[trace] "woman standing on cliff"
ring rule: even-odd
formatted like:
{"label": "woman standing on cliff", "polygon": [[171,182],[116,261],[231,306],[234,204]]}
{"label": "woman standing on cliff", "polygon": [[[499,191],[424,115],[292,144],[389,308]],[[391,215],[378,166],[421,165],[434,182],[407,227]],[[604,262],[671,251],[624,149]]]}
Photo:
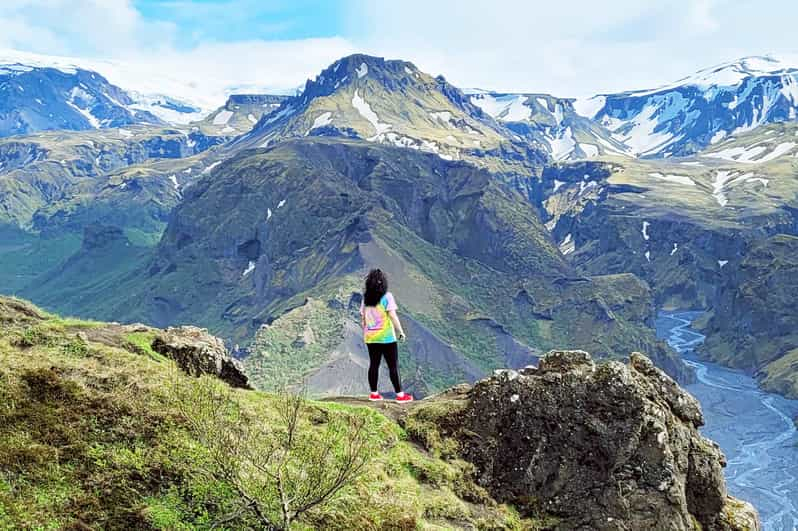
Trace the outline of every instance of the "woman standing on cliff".
{"label": "woman standing on cliff", "polygon": [[396,401],[400,403],[413,401],[413,396],[402,390],[398,369],[398,356],[397,333],[400,340],[404,341],[406,337],[397,314],[397,307],[394,297],[388,290],[388,281],[386,275],[379,269],[372,269],[365,279],[365,288],[360,310],[361,318],[361,324],[364,334],[364,339],[369,352],[370,364],[368,372],[368,378],[371,392],[369,397],[370,401],[379,401],[383,399],[378,390],[378,379],[380,363],[384,356],[388,366],[390,378],[396,393]]}

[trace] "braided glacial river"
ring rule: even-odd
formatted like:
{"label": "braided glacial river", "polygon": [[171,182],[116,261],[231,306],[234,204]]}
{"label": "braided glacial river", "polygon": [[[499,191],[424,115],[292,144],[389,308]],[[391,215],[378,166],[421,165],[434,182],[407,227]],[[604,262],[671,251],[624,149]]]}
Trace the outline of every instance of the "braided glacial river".
{"label": "braided glacial river", "polygon": [[725,473],[730,494],[753,503],[759,512],[764,531],[793,531],[798,529],[798,432],[793,422],[798,415],[798,400],[789,400],[758,388],[756,381],[745,373],[696,359],[693,354],[693,348],[704,340],[704,336],[690,329],[690,323],[701,313],[697,312],[664,312],[659,314],[656,324],[657,334],[681,354],[686,364],[695,369],[698,382],[685,387],[701,402],[706,424],[701,430],[703,434],[717,442],[725,453],[728,463]]}

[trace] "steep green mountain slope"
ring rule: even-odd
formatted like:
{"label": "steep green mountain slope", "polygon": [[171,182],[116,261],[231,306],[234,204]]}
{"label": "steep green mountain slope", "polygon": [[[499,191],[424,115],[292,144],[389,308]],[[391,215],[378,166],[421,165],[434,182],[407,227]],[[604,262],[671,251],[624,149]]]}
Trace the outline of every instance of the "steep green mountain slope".
{"label": "steep green mountain slope", "polygon": [[81,196],[85,197],[92,185],[107,182],[104,176],[122,172],[129,167],[163,159],[174,160],[198,154],[224,141],[227,137],[209,136],[197,131],[146,126],[131,126],[126,128],[81,132],[51,132],[0,139],[0,223],[26,229],[47,227],[47,219],[35,219],[48,216],[41,209],[54,207],[57,202],[66,203]]}
{"label": "steep green mountain slope", "polygon": [[[228,390],[208,376],[198,379],[183,374],[174,364],[152,350],[153,335],[131,332],[119,336],[119,326],[55,317],[17,299],[0,298],[0,529],[106,529],[113,530],[238,529],[263,528],[229,482],[207,473],[215,463],[211,451],[198,440],[186,416],[196,404],[188,400],[225,395],[253,422],[249,427],[270,435],[278,428],[280,397],[251,391]],[[290,529],[380,529],[393,526],[404,529],[541,529],[544,520],[520,517],[514,508],[495,502],[474,480],[471,465],[460,458],[421,450],[411,434],[388,418],[367,408],[310,401],[303,408],[297,437],[324,446],[325,427],[337,419],[364,426],[364,448],[374,453],[360,476],[332,500],[303,514]],[[268,493],[258,492],[259,497],[269,508]],[[250,463],[242,456],[235,466],[246,467]],[[332,450],[344,452],[343,443]]]}
{"label": "steep green mountain slope", "polygon": [[[138,272],[119,275],[113,286],[120,297],[99,297],[79,310],[82,315],[102,315],[121,320],[141,320],[159,325],[195,321],[243,345],[257,335],[248,363],[256,383],[269,387],[310,377],[317,392],[337,392],[361,373],[364,353],[354,324],[362,273],[375,265],[388,270],[413,337],[408,345],[413,387],[422,393],[508,365],[521,366],[533,360],[535,352],[560,344],[589,349],[601,356],[623,356],[632,348],[647,349],[674,375],[685,376],[684,368],[655,337],[649,327],[653,314],[648,287],[632,275],[586,277],[578,275],[557,250],[526,199],[485,172],[464,163],[360,141],[315,138],[282,143],[265,150],[241,152],[186,189],[150,262]],[[62,272],[28,292],[38,300],[57,309],[64,304],[62,280],[71,276]],[[72,268],[95,261],[86,255],[73,261]],[[100,293],[87,286],[87,295]]]}
{"label": "steep green mountain slope", "polygon": [[180,200],[182,188],[211,165],[205,158],[206,151],[224,141],[226,137],[213,137],[188,128],[180,129],[146,126],[131,126],[126,128],[81,132],[51,132],[28,136],[19,136],[0,140],[0,276],[0,285],[5,293],[16,293],[38,276],[49,272],[77,250],[85,227],[98,223],[122,227],[134,244],[151,246],[160,238],[170,211]]}

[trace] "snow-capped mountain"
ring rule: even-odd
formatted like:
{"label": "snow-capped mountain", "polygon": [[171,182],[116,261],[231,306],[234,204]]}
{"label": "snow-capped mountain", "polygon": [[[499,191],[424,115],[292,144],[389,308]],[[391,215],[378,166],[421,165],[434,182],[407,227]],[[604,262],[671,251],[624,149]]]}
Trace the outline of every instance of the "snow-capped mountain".
{"label": "snow-capped mountain", "polygon": [[[342,135],[432,152],[446,158],[472,158],[486,155],[510,161],[521,151],[533,152],[536,160],[569,161],[605,156],[662,157],[690,155],[765,124],[793,120],[798,117],[798,60],[779,60],[772,57],[749,57],[709,68],[660,88],[599,95],[582,101],[533,92],[503,93],[472,89],[462,91],[444,80],[419,71],[412,63],[355,54],[337,61],[291,96],[267,96],[275,93],[248,86],[248,96],[231,96],[235,83],[209,89],[187,80],[147,76],[133,66],[117,62],[66,58],[0,50],[0,135],[23,134],[42,130],[107,128],[137,123],[194,124],[210,135],[235,136],[254,130],[239,141],[259,147],[284,138],[311,135]],[[273,98],[258,103],[257,98]]]}
{"label": "snow-capped mountain", "polygon": [[155,73],[147,62],[138,62],[43,55],[15,50],[0,49],[0,65],[18,65],[36,69],[51,68],[66,72],[83,70],[101,74],[108,82],[124,90],[132,102],[126,106],[133,112],[140,111],[147,112],[170,124],[186,124],[202,120],[225,103],[226,99],[232,94],[247,93],[294,94],[297,88],[278,90],[273,87],[262,86],[241,80],[222,78],[202,72],[178,72],[166,74],[162,71]]}
{"label": "snow-capped mountain", "polygon": [[466,89],[471,102],[515,133],[536,145],[541,145],[554,161],[582,159],[595,157],[601,154],[625,154],[628,150],[624,145],[612,138],[608,131],[591,120],[576,113],[573,106],[573,100],[544,94],[508,93],[499,93],[475,89]]}
{"label": "snow-capped mountain", "polygon": [[17,63],[1,63],[0,68],[0,136],[32,133],[37,131],[58,129],[83,130],[123,126],[138,123],[161,123],[160,119],[148,111],[133,108],[134,101],[125,91],[110,83],[99,73],[81,69],[64,67],[56,68]]}
{"label": "snow-capped mountain", "polygon": [[457,159],[492,152],[498,153],[513,143],[526,147],[523,140],[472,103],[469,97],[441,77],[433,77],[421,71],[410,62],[386,59],[359,54],[343,58],[322,71],[314,80],[309,80],[301,93],[284,101],[275,111],[263,117],[250,134],[239,140],[246,145],[265,146],[285,138],[308,136],[335,136],[361,138],[369,141],[434,153],[446,159]]}
{"label": "snow-capped mountain", "polygon": [[798,61],[776,59],[769,57],[749,57],[703,70],[671,84],[655,89],[594,96],[590,99],[576,102],[575,110],[610,130],[614,139],[626,145],[630,154],[643,157],[661,157],[689,155],[732,135],[751,130],[763,124],[796,119],[798,107]]}
{"label": "snow-capped mountain", "polygon": [[80,71],[89,72],[104,79],[104,81],[124,91],[126,96],[118,102],[132,114],[154,115],[161,122],[183,124],[202,119],[224,101],[224,95],[216,99],[203,98],[196,88],[183,81],[154,76],[149,72],[134,65],[111,61],[43,55],[13,50],[0,49],[0,71],[5,75],[49,70],[53,70],[66,75],[73,75]]}

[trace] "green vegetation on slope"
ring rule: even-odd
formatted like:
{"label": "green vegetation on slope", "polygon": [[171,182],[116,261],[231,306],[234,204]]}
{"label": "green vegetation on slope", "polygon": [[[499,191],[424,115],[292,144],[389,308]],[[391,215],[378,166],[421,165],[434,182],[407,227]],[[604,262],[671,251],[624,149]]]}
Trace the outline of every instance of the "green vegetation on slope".
{"label": "green vegetation on slope", "polygon": [[[0,298],[0,529],[53,529],[76,528],[130,529],[205,529],[240,508],[242,502],[231,485],[205,472],[214,466],[211,454],[193,436],[180,411],[192,407],[190,401],[175,403],[177,397],[202,396],[203,389],[223,385],[208,378],[196,379],[184,375],[169,362],[143,355],[125,341],[115,346],[84,339],[101,333],[106,324],[56,318],[18,299]],[[367,408],[309,401],[301,427],[302,436],[313,437],[330,416],[349,415],[366,423],[371,445],[380,448],[361,476],[332,500],[307,512],[291,529],[445,529],[468,528],[493,529],[537,529],[537,522],[520,519],[512,508],[496,504],[473,481],[470,466],[457,458],[421,452],[405,431],[387,417]],[[279,396],[231,389],[224,392],[266,430],[276,421]],[[240,529],[256,525],[245,512],[219,528]],[[134,345],[142,343],[143,337],[127,338]]]}
{"label": "green vegetation on slope", "polygon": [[69,233],[63,233],[53,238],[44,238],[37,234],[31,234],[12,227],[0,228],[0,284],[3,288],[3,293],[18,293],[35,279],[43,273],[57,266],[79,249],[81,238],[79,234]]}
{"label": "green vegetation on slope", "polygon": [[798,346],[798,313],[795,306],[798,295],[798,237],[779,234],[758,242],[741,261],[736,275],[725,280],[718,303],[706,320],[702,331],[708,336],[700,351],[714,361],[753,372],[762,378],[762,387],[792,397],[798,397],[798,365],[795,360]]}
{"label": "green vegetation on slope", "polygon": [[273,390],[297,384],[309,373],[324,363],[330,352],[342,338],[345,317],[342,311],[331,307],[319,299],[311,299],[303,306],[301,311],[286,313],[280,321],[280,326],[268,327],[256,336],[255,348],[257,353],[252,360],[246,360],[248,375],[262,389]]}

